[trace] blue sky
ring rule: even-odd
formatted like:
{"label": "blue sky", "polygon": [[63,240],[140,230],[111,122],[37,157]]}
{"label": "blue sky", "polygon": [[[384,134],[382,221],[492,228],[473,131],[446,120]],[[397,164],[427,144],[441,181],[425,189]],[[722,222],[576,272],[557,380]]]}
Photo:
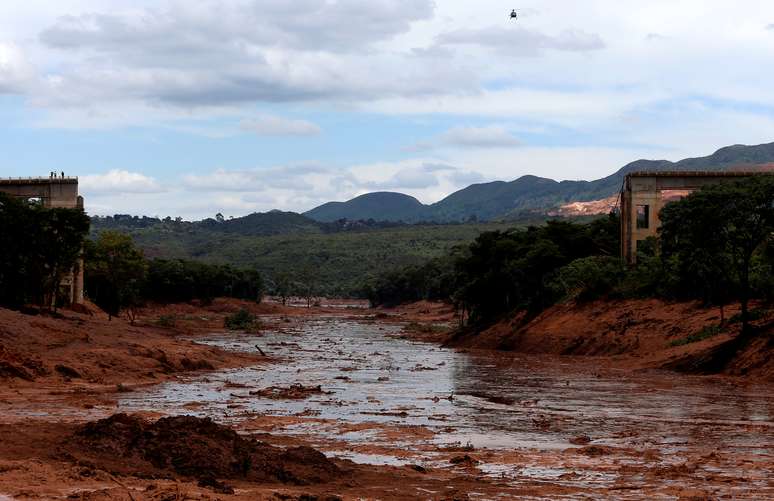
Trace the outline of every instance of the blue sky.
{"label": "blue sky", "polygon": [[344,200],[372,190],[401,190],[429,204],[468,184],[532,174],[559,179],[596,179],[637,158],[679,158],[709,154],[723,145],[774,142],[774,95],[770,90],[774,49],[774,3],[768,2],[589,0],[520,0],[521,19],[509,20],[510,7],[497,0],[300,0],[291,3],[284,0],[58,0],[7,0],[0,9],[0,176],[47,175],[52,169],[79,176],[90,214],[124,213],[201,218],[220,212],[235,216],[276,208],[301,212],[329,200]]}

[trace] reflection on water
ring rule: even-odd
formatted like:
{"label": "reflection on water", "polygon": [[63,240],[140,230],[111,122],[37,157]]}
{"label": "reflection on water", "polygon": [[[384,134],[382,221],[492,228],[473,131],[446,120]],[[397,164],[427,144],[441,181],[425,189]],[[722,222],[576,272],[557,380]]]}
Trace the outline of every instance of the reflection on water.
{"label": "reflection on water", "polygon": [[[263,335],[215,335],[199,341],[233,350],[254,352],[256,344],[269,354],[280,359],[280,363],[245,369],[230,370],[162,385],[148,391],[125,394],[119,404],[126,411],[149,410],[210,416],[221,421],[234,422],[261,414],[285,416],[302,415],[342,423],[376,422],[399,425],[420,425],[436,432],[430,442],[441,445],[456,442],[493,450],[555,451],[578,447],[578,437],[584,436],[594,444],[636,451],[654,450],[661,464],[674,465],[718,451],[729,454],[734,468],[761,463],[763,468],[747,480],[765,486],[774,462],[774,394],[770,385],[744,385],[730,380],[681,376],[662,372],[637,373],[601,371],[574,362],[479,352],[463,353],[395,338],[400,327],[331,319],[309,321],[285,333],[270,332]],[[612,478],[608,466],[580,475],[569,465],[531,465],[524,459],[517,470],[519,475],[542,480],[585,478],[589,483]],[[277,400],[253,396],[250,392],[270,386],[288,386],[295,383],[321,386],[324,391],[305,400]],[[281,431],[328,438],[337,431],[314,420],[313,425],[296,424]],[[376,439],[366,431],[336,435],[337,440],[354,443],[370,443]],[[480,470],[493,475],[516,474],[509,465],[485,464]],[[341,453],[363,462],[389,462],[389,456],[349,453]],[[431,462],[435,454],[427,447],[419,452]],[[706,470],[731,468],[725,463]],[[617,468],[626,460],[616,459]]]}

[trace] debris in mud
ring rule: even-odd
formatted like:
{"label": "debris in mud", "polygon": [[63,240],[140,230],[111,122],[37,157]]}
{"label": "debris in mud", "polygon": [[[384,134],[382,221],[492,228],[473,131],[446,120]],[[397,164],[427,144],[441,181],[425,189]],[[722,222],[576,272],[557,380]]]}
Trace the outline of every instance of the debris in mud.
{"label": "debris in mud", "polygon": [[609,447],[594,445],[584,447],[576,450],[577,453],[585,455],[591,457],[596,457],[604,455],[609,455],[613,453],[613,449]]}
{"label": "debris in mud", "polygon": [[409,370],[413,372],[426,371],[433,371],[438,369],[435,367],[430,367],[424,366],[420,364],[418,364]]}
{"label": "debris in mud", "polygon": [[440,501],[470,501],[470,497],[467,493],[459,491],[454,491],[444,495],[440,499]]}
{"label": "debris in mud", "polygon": [[205,477],[200,479],[197,486],[208,488],[219,494],[235,494],[234,488],[212,477]]}
{"label": "debris in mud", "polygon": [[491,395],[481,392],[470,392],[468,393],[464,393],[465,395],[469,395],[474,397],[484,399],[492,403],[506,405],[512,405],[517,401],[513,398],[503,396],[495,395]]}
{"label": "debris in mud", "polygon": [[551,420],[543,415],[541,415],[532,419],[533,424],[539,429],[543,431],[550,429],[551,425]]}
{"label": "debris in mud", "polygon": [[448,461],[455,466],[474,467],[480,463],[480,461],[474,458],[467,454],[453,457]]}
{"label": "debris in mud", "polygon": [[214,366],[205,360],[191,360],[185,357],[180,360],[180,364],[183,369],[187,371],[209,371],[214,370]]}
{"label": "debris in mud", "polygon": [[395,417],[399,417],[404,418],[409,416],[408,412],[403,411],[399,411],[393,412],[383,411],[385,412],[362,412],[359,414],[365,415],[382,416]]}
{"label": "debris in mud", "polygon": [[569,440],[570,443],[574,445],[586,445],[590,443],[591,442],[591,438],[586,435],[579,435],[581,436],[574,437]]}
{"label": "debris in mud", "polygon": [[241,383],[233,382],[229,380],[225,380],[222,387],[225,389],[241,389],[248,388],[248,385]]}
{"label": "debris in mud", "polygon": [[55,371],[64,377],[68,378],[75,379],[81,378],[81,374],[76,370],[71,367],[61,364],[55,365]]}
{"label": "debris in mud", "polygon": [[304,386],[300,384],[294,384],[289,387],[281,387],[273,386],[258,390],[248,392],[252,396],[258,396],[273,399],[279,399],[300,400],[308,398],[313,395],[318,394],[333,394],[333,392],[327,392],[323,391],[320,385],[314,386]]}
{"label": "debris in mud", "polygon": [[302,411],[295,413],[294,416],[301,417],[314,416],[318,416],[322,413],[321,412],[320,410],[306,408]]}
{"label": "debris in mud", "polygon": [[276,499],[280,501],[342,501],[341,497],[334,495],[327,495],[319,496],[311,494],[303,494],[299,496],[275,492],[272,499]]}
{"label": "debris in mud", "polygon": [[160,478],[178,475],[195,479],[210,487],[228,490],[227,486],[216,479],[239,479],[255,482],[305,485],[328,482],[343,475],[342,470],[317,450],[307,447],[283,449],[242,437],[230,428],[218,424],[209,419],[187,416],[162,418],[154,423],[148,423],[137,417],[117,413],[111,417],[84,425],[60,447],[61,455],[77,464],[107,471],[113,474]]}
{"label": "debris in mud", "polygon": [[[475,448],[470,441],[464,444],[458,441],[444,446],[438,447],[437,450],[443,452],[471,452],[475,450]],[[453,428],[450,430],[455,431]]]}

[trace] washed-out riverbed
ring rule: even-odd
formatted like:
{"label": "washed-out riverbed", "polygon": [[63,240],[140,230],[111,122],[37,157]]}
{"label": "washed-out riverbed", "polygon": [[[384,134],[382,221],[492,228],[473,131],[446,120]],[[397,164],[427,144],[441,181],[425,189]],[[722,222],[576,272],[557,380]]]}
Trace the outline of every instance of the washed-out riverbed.
{"label": "washed-out riverbed", "polygon": [[[653,371],[638,373],[594,367],[596,362],[477,352],[460,352],[400,338],[400,325],[329,318],[307,318],[280,330],[258,334],[212,334],[196,341],[238,351],[256,352],[256,345],[278,362],[191,377],[120,396],[119,410],[208,416],[251,433],[270,432],[303,439],[329,454],[363,463],[420,465],[425,468],[455,468],[463,475],[485,476],[507,485],[546,485],[549,498],[592,499],[774,499],[774,388],[725,378],[692,377]],[[262,390],[272,387],[286,388],[294,384],[321,388],[299,398],[277,398]]]}

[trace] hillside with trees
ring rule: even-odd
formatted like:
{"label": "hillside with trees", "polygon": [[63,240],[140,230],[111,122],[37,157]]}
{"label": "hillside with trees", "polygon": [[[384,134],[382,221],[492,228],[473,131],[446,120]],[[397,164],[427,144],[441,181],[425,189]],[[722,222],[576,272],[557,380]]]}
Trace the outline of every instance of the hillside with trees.
{"label": "hillside with trees", "polygon": [[[249,223],[266,219],[261,214],[219,222],[213,219],[196,222],[168,219],[144,218],[125,216],[92,218],[92,240],[105,231],[115,231],[128,235],[147,258],[195,260],[203,263],[253,269],[261,273],[270,292],[277,283],[287,284],[293,294],[304,295],[312,291],[314,295],[345,296],[361,296],[364,282],[371,276],[386,271],[407,266],[415,266],[444,255],[456,246],[469,244],[482,232],[513,226],[505,223],[481,223],[438,225],[414,225],[365,221],[340,221],[321,223],[305,230],[278,234],[261,234],[265,231],[252,229]],[[268,213],[281,221],[312,221],[292,213]]]}
{"label": "hillside with trees", "polygon": [[[529,333],[530,323],[534,318],[545,324],[549,319],[541,314],[558,304],[569,304],[568,308],[553,315],[576,315],[588,303],[599,300],[596,309],[600,311],[619,301],[647,298],[662,301],[656,308],[668,309],[667,303],[698,301],[706,308],[717,309],[716,321],[681,339],[673,340],[673,346],[697,342],[738,328],[739,334],[700,361],[696,367],[722,366],[727,357],[748,345],[758,334],[771,332],[771,306],[774,301],[774,175],[764,175],[706,187],[666,206],[661,213],[662,225],[658,239],[652,238],[638,247],[637,266],[626,268],[618,257],[619,225],[616,215],[583,224],[557,221],[527,228],[483,233],[469,246],[425,265],[383,274],[371,281],[367,294],[373,304],[393,305],[423,299],[444,300],[454,304],[467,326],[458,333],[475,347],[475,337],[485,332],[487,346],[516,347]],[[595,349],[610,350],[619,341],[607,340]],[[572,343],[584,343],[590,340],[579,336],[562,349],[574,350]],[[731,317],[723,313],[727,307],[739,312]],[[618,328],[626,332],[633,324],[625,324]],[[682,318],[684,324],[690,325],[690,319]],[[628,311],[624,316],[640,314]]]}

